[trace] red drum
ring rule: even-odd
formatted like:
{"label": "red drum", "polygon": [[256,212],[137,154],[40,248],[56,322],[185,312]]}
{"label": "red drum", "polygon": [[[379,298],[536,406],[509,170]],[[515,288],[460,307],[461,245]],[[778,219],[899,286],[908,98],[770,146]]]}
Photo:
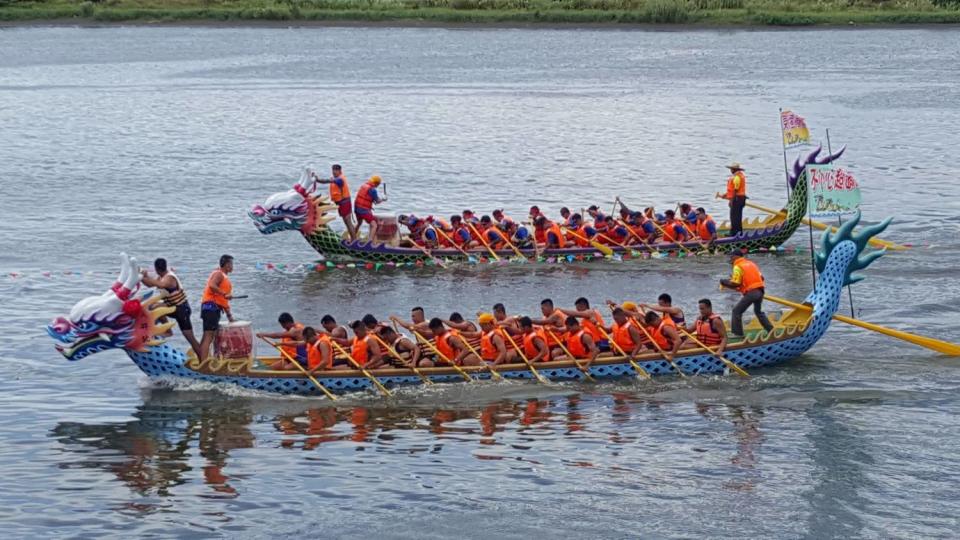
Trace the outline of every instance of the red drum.
{"label": "red drum", "polygon": [[397,217],[393,215],[379,215],[375,217],[378,228],[376,242],[385,243],[389,245],[395,245],[399,240],[399,227]]}
{"label": "red drum", "polygon": [[234,322],[221,325],[217,332],[214,344],[215,355],[221,357],[229,359],[244,358],[251,358],[253,351],[253,335],[251,323],[248,321],[236,321]]}

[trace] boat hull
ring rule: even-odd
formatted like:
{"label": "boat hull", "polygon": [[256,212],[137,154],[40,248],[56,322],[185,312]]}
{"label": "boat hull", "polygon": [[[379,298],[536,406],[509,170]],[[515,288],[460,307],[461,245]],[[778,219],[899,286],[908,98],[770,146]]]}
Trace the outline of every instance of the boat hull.
{"label": "boat hull", "polygon": [[[230,361],[214,359],[200,363],[196,358],[187,359],[184,353],[166,344],[143,352],[129,352],[129,356],[142,371],[155,380],[175,378],[230,385],[268,393],[322,396],[322,391],[298,371],[260,371],[252,369],[249,358]],[[769,338],[761,340],[757,329],[752,330],[754,338],[732,346],[723,354],[728,360],[747,370],[775,366],[794,359],[814,345],[826,328],[815,328],[812,333],[786,318],[786,326],[781,325]],[[702,350],[682,351],[673,362],[686,375],[726,375],[728,368],[713,355]],[[316,379],[331,392],[341,394],[372,389],[372,381],[355,371],[317,372]],[[611,380],[641,376],[625,357],[598,358],[589,369],[590,376],[597,380]],[[537,371],[548,380],[560,382],[586,379],[584,373],[569,360],[535,364]],[[372,371],[373,375],[388,388],[424,385],[424,381],[410,370],[389,368]],[[676,375],[675,369],[658,354],[650,352],[639,356],[636,362],[646,374],[652,377]],[[433,383],[466,383],[466,379],[450,367],[420,368],[421,373]],[[500,366],[496,371],[505,379],[522,381],[535,378],[525,363]],[[482,367],[464,367],[464,371],[474,380],[491,380],[491,373]]]}

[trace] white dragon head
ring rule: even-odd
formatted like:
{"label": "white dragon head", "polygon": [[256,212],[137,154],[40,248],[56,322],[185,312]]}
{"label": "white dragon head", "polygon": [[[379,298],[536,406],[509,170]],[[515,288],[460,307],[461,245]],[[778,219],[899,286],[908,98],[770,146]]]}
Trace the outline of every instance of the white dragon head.
{"label": "white dragon head", "polygon": [[160,345],[163,341],[158,338],[173,326],[173,321],[158,324],[158,319],[173,312],[174,308],[162,304],[163,295],[139,292],[141,275],[136,260],[123,253],[121,257],[121,268],[119,277],[110,290],[103,294],[83,299],[72,308],[68,317],[57,317],[47,327],[47,333],[58,342],[55,348],[69,360],[75,361],[94,353],[116,348],[145,352],[147,346]]}
{"label": "white dragon head", "polygon": [[262,205],[254,205],[248,214],[261,234],[269,234],[286,230],[295,230],[308,235],[335,218],[334,214],[326,216],[326,212],[335,208],[326,197],[314,194],[315,187],[313,170],[309,167],[304,169],[298,182],[289,190],[271,195]]}

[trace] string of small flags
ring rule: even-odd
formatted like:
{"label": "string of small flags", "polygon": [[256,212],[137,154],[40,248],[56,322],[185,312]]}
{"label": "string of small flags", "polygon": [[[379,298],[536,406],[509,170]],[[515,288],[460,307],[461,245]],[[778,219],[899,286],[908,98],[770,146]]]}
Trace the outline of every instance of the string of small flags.
{"label": "string of small flags", "polygon": [[[427,259],[403,262],[342,262],[324,261],[304,263],[290,263],[259,261],[254,264],[254,269],[263,272],[298,273],[346,270],[362,270],[377,271],[399,268],[417,268],[438,266],[469,265],[467,266],[484,265],[528,264],[534,262],[546,264],[568,264],[603,259],[608,261],[619,262],[634,259],[651,259],[686,258],[712,255],[705,252],[687,253],[680,251],[651,253],[647,252],[634,251],[605,257],[602,253],[571,255],[552,257],[541,257],[535,261],[519,257],[496,260],[486,257],[472,257],[468,260],[456,259]],[[36,278],[40,279],[77,278],[87,276],[117,276],[117,269],[101,270],[11,271],[1,274],[12,280]],[[795,253],[808,252],[809,248],[799,246],[764,248],[750,251],[752,253]],[[180,274],[190,274],[186,268],[174,268]]]}

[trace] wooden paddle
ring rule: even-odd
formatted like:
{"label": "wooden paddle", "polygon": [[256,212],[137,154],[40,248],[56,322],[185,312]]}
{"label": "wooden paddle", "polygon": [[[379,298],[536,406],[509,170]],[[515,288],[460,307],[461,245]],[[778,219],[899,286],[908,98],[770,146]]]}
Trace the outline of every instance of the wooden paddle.
{"label": "wooden paddle", "polygon": [[617,349],[628,361],[635,370],[638,376],[648,379],[652,378],[623,348],[619,346],[607,332],[603,328],[598,325],[597,327],[611,345]]}
{"label": "wooden paddle", "polygon": [[446,266],[439,258],[435,257],[429,249],[424,246],[419,244],[412,238],[410,238],[411,243],[425,254],[439,266],[442,268],[446,268]]}
{"label": "wooden paddle", "polygon": [[[900,251],[909,249],[909,247],[898,244],[878,238],[873,237],[868,240],[869,245],[879,248],[884,248],[896,251]],[[746,201],[745,205],[769,214],[787,217],[786,210],[776,210]],[[838,228],[804,217],[802,222],[820,230],[828,230],[832,233],[836,233]],[[719,192],[715,195],[717,199],[725,199]]]}
{"label": "wooden paddle", "polygon": [[588,369],[583,367],[569,350],[565,347],[560,339],[548,328],[544,327],[545,332],[552,337],[563,351],[567,357],[571,359],[576,366],[584,375],[587,380],[594,382],[596,381],[589,372]]}
{"label": "wooden paddle", "polygon": [[[640,236],[625,222],[623,220],[615,219],[615,223],[616,222],[622,225],[626,228],[629,233],[642,243],[649,249],[656,253],[660,253],[660,250],[653,245],[651,243]],[[618,204],[624,205],[618,196],[616,200]]]}
{"label": "wooden paddle", "polygon": [[[373,334],[374,339],[378,341],[393,357],[400,361],[402,365],[406,366],[404,359],[393,347],[389,345],[381,338],[377,335]],[[427,377],[420,372],[415,365],[409,367],[426,385],[435,384]]]}
{"label": "wooden paddle", "polygon": [[513,339],[505,329],[504,334],[521,358],[526,364],[532,373],[537,379],[540,382],[544,384],[548,384],[548,381],[534,368],[533,364],[525,354],[524,352]]}
{"label": "wooden paddle", "polygon": [[327,389],[312,375],[307,371],[293,358],[277,344],[264,337],[260,336],[261,339],[279,351],[287,360],[295,365],[309,380],[331,400],[334,401],[338,398]]}
{"label": "wooden paddle", "polygon": [[498,380],[503,380],[502,376],[488,364],[470,343],[466,339],[462,338],[460,339],[470,351],[481,361],[481,365],[487,369],[491,373],[492,377]]}
{"label": "wooden paddle", "polygon": [[367,370],[354,359],[352,358],[351,354],[335,341],[331,340],[333,345],[341,354],[345,356],[348,362],[352,365],[371,381],[378,390],[385,395],[389,397],[393,394],[386,388]]}
{"label": "wooden paddle", "polygon": [[568,232],[576,237],[588,242],[596,249],[606,256],[609,256],[613,254],[613,250],[608,246],[603,245],[595,240],[586,238],[586,237],[576,232],[571,230],[561,226],[561,231]]}
{"label": "wooden paddle", "polygon": [[527,258],[510,240],[508,237],[510,235],[506,232],[498,229],[498,232],[501,236],[506,244],[515,252],[517,256],[526,260]]}
{"label": "wooden paddle", "polygon": [[453,247],[459,251],[469,259],[475,257],[463,249],[450,237],[443,231],[439,229],[435,229],[438,233],[444,237]]}
{"label": "wooden paddle", "polygon": [[489,245],[487,241],[484,239],[483,235],[479,233],[475,227],[469,221],[465,221],[468,228],[473,232],[495,260],[499,261],[500,259],[495,252]]}
{"label": "wooden paddle", "polygon": [[[683,245],[683,243],[675,240],[674,239],[673,243],[689,254],[694,253],[690,249]],[[666,231],[654,220],[649,220],[654,226],[656,228],[660,231],[662,235],[666,236]]]}
{"label": "wooden paddle", "polygon": [[653,337],[646,328],[645,324],[633,318],[633,320],[637,323],[638,327],[644,334],[651,343],[675,371],[679,374],[681,378],[686,379],[687,377],[679,367],[675,364],[673,360],[668,357],[666,353],[653,338]]}
{"label": "wooden paddle", "polygon": [[678,326],[678,329],[681,334],[686,336],[691,339],[702,348],[709,352],[726,365],[730,369],[734,371],[739,375],[745,378],[750,378],[750,375],[744,370],[731,361],[727,359],[716,350],[712,349],[702,342],[692,334],[688,332],[684,329]]}
{"label": "wooden paddle", "polygon": [[455,371],[462,376],[465,380],[473,382],[479,382],[476,380],[469,376],[461,367],[456,365],[453,361],[444,355],[428,340],[419,333],[413,330],[411,331],[419,340],[425,344],[434,352],[437,357],[441,359],[449,365],[454,368]]}
{"label": "wooden paddle", "polygon": [[[940,340],[917,335],[858,320],[841,315],[835,314],[832,319],[848,324],[869,330],[909,342],[949,356],[960,356],[960,345],[955,344]],[[765,294],[763,298],[789,307],[808,311],[812,311],[812,306],[796,303],[788,300]]]}

